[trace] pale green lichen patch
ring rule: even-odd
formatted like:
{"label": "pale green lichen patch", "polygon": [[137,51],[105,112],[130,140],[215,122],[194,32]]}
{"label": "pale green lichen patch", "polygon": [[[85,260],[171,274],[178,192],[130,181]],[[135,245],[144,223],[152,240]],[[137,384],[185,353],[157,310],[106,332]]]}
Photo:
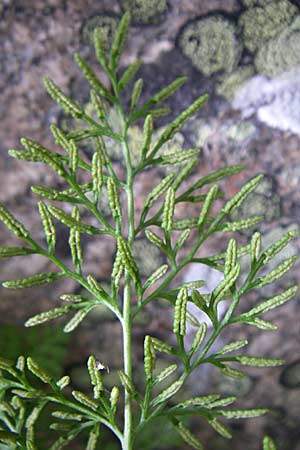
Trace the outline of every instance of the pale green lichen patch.
{"label": "pale green lichen patch", "polygon": [[229,101],[232,100],[236,91],[241,85],[255,74],[255,70],[253,66],[245,66],[237,68],[234,72],[229,74],[225,74],[219,81],[216,87],[216,93],[224,97]]}
{"label": "pale green lichen patch", "polygon": [[240,27],[241,25],[244,44],[247,49],[253,53],[256,51],[269,40],[276,36],[290,24],[298,12],[298,8],[287,0],[280,0],[280,1],[264,3],[262,6],[257,6],[250,8],[241,15],[239,21]]}
{"label": "pale green lichen patch", "polygon": [[300,65],[300,17],[297,17],[290,26],[286,27],[277,37],[264,44],[259,50],[255,59],[255,65],[258,72],[271,77],[278,75],[292,68],[299,67]]}
{"label": "pale green lichen patch", "polygon": [[190,140],[192,141],[193,145],[197,146],[201,148],[212,136],[214,134],[214,130],[213,126],[203,119],[195,119],[190,122],[190,123],[184,130],[188,135]]}
{"label": "pale green lichen patch", "polygon": [[189,23],[181,32],[179,38],[179,46],[184,55],[188,57],[197,69],[207,77],[215,73],[221,73],[225,72],[229,73],[237,67],[242,51],[242,42],[238,40],[235,25],[223,16],[220,15],[216,16],[199,19]]}
{"label": "pale green lichen patch", "polygon": [[93,33],[96,28],[100,28],[100,34],[101,40],[105,49],[107,49],[111,46],[115,32],[117,28],[118,22],[117,18],[107,15],[95,15],[88,19],[84,24],[82,30],[82,35],[83,41],[87,44],[93,44]]}
{"label": "pale green lichen patch", "polygon": [[271,3],[275,1],[273,0],[241,0],[241,2],[246,8],[250,8],[256,6],[263,6],[269,3]]}
{"label": "pale green lichen patch", "polygon": [[167,0],[121,0],[121,4],[124,8],[126,10],[130,11],[132,18],[133,22],[139,24],[145,24],[156,23],[160,20],[160,16],[167,10]]}
{"label": "pale green lichen patch", "polygon": [[242,121],[242,122],[234,124],[227,129],[225,133],[226,136],[230,139],[237,142],[241,142],[246,140],[253,136],[256,132],[256,128],[254,124],[249,121]]}

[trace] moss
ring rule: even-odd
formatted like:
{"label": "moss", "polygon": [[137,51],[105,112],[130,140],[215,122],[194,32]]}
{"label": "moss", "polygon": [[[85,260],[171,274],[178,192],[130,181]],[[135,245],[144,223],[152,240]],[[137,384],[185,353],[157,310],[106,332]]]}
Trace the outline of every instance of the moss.
{"label": "moss", "polygon": [[112,43],[113,39],[118,23],[117,18],[112,16],[106,15],[97,15],[89,18],[84,24],[82,28],[82,36],[84,43],[89,44],[93,44],[93,33],[96,28],[100,28],[102,41],[105,49],[109,49]]}
{"label": "moss", "polygon": [[242,44],[237,38],[235,25],[221,15],[200,19],[189,23],[181,32],[178,40],[180,48],[184,55],[188,57],[197,69],[207,77],[215,73],[229,73],[235,69],[239,62],[242,50]]}
{"label": "moss", "polygon": [[132,18],[133,23],[140,24],[147,24],[156,23],[160,21],[161,16],[167,9],[167,0],[121,0],[121,4],[124,9],[130,11]]}
{"label": "moss", "polygon": [[241,85],[255,74],[255,70],[253,66],[245,66],[239,68],[233,72],[224,76],[220,79],[218,84],[216,88],[216,93],[224,97],[229,101],[233,99],[235,92]]}
{"label": "moss", "polygon": [[249,9],[240,16],[239,23],[242,29],[243,40],[245,46],[249,51],[254,53],[257,50],[269,40],[276,36],[290,24],[298,12],[298,8],[287,0],[281,0],[276,2],[270,2],[261,6],[257,6]]}
{"label": "moss", "polygon": [[255,65],[258,72],[271,77],[278,75],[292,68],[300,66],[300,17],[297,17],[290,26],[286,28],[275,38],[268,42],[260,48],[255,59]]}

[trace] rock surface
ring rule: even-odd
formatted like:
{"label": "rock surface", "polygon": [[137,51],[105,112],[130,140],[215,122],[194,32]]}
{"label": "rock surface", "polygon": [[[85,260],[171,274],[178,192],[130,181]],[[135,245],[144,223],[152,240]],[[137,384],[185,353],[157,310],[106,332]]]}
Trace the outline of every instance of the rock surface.
{"label": "rock surface", "polygon": [[[160,17],[145,26],[137,22],[131,32],[122,63],[124,67],[138,56],[147,62],[140,72],[145,81],[144,93],[148,96],[180,75],[188,75],[189,81],[170,104],[175,114],[203,92],[209,92],[210,100],[197,118],[190,122],[182,132],[181,145],[185,148],[199,145],[202,149],[202,159],[190,181],[226,164],[243,163],[246,168],[243,173],[225,181],[222,186],[227,196],[232,196],[245,180],[261,171],[272,181],[267,191],[255,199],[266,206],[266,223],[259,229],[267,240],[272,230],[284,230],[291,226],[299,226],[300,185],[299,128],[300,119],[299,94],[294,88],[298,81],[288,75],[272,80],[261,76],[250,81],[254,85],[254,100],[250,94],[240,100],[251,104],[234,103],[235,111],[217,87],[225,80],[218,74],[206,77],[195,69],[189,60],[181,54],[177,41],[180,31],[189,21],[216,14],[228,14],[237,24],[239,15],[259,2],[247,0],[240,2],[233,0],[175,0],[160,10]],[[96,67],[92,49],[84,36],[84,25],[95,16],[109,15],[119,19],[122,9],[120,3],[112,0],[70,2],[59,0],[5,0],[0,8],[0,168],[1,172],[0,183],[1,201],[23,221],[40,242],[43,238],[35,196],[30,191],[30,186],[35,183],[55,187],[60,185],[55,175],[41,164],[36,165],[19,162],[8,157],[7,148],[20,148],[19,139],[23,136],[37,140],[47,147],[55,148],[48,128],[51,123],[61,123],[64,119],[59,109],[46,94],[41,81],[46,73],[67,93],[84,104],[89,102],[87,86],[72,59],[72,53],[79,51]],[[280,381],[287,378],[287,368],[279,369],[247,370],[248,376],[243,384],[232,383],[213,371],[199,371],[192,380],[194,393],[195,385],[212,392],[216,387],[226,394],[236,392],[242,395],[241,407],[264,406],[275,408],[275,412],[262,418],[232,424],[234,439],[228,443],[219,437],[201,422],[201,433],[198,422],[193,422],[195,431],[209,450],[230,450],[259,449],[258,440],[266,432],[274,437],[282,450],[300,450],[299,420],[300,396],[299,383],[288,386]],[[250,327],[234,327],[221,338],[225,341],[247,338],[250,342],[249,353],[286,358],[289,364],[299,364],[299,322],[300,310],[299,294],[296,299],[267,317],[278,325],[278,332],[263,332]],[[65,367],[76,369],[83,366],[89,354],[93,353],[114,372],[120,365],[121,349],[116,345],[112,356],[111,343],[119,340],[120,332],[118,324],[101,311],[94,311],[73,335]],[[0,311],[2,323],[22,323],[29,317],[60,303],[59,294],[78,291],[73,282],[57,282],[48,289],[37,288],[20,292],[0,289]],[[149,307],[137,325],[134,334],[136,361],[142,361],[142,342],[146,331],[158,337],[168,337],[172,319],[168,309],[158,302]],[[86,240],[82,241],[88,271],[102,280],[107,279],[115,249],[108,240],[100,239]],[[54,270],[53,266],[41,258],[30,257],[30,261],[17,258],[1,263],[1,281],[42,271]],[[58,255],[66,264],[70,262],[66,228],[61,226],[59,230]],[[136,186],[137,210],[141,209],[144,199],[150,188],[148,176],[142,175]],[[212,254],[225,250],[226,242],[221,236],[203,247],[203,254]],[[240,64],[249,64],[246,79],[255,73],[254,56],[243,52]],[[1,226],[0,245],[17,245],[17,241]],[[299,261],[294,271],[290,273],[290,283],[299,281]],[[252,294],[247,301],[247,308],[259,300]],[[116,159],[116,170],[123,174],[124,167]],[[276,284],[276,293],[288,285],[287,279],[282,285]],[[299,241],[290,251],[299,254]],[[214,279],[213,273],[204,273],[212,284]],[[195,214],[193,205],[183,213]],[[153,180],[159,180],[163,174],[155,173]],[[242,234],[239,242],[246,242],[248,237]],[[108,82],[101,73],[103,83]],[[247,122],[243,117],[247,109]],[[161,120],[159,126],[166,123]]]}

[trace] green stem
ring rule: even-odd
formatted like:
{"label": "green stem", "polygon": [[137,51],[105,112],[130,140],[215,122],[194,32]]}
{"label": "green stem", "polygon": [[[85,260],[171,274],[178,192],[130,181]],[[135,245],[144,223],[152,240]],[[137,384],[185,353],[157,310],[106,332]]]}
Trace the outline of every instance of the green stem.
{"label": "green stem", "polygon": [[141,425],[145,422],[147,418],[150,401],[151,390],[152,384],[151,382],[147,382],[143,404],[142,408],[142,412],[140,420],[140,425]]}
{"label": "green stem", "polygon": [[[123,316],[123,342],[124,364],[124,372],[128,377],[132,378],[132,366],[131,343],[131,307],[130,302],[131,298],[130,293],[130,277],[127,273],[124,291]],[[124,427],[123,450],[132,450],[132,427],[133,423],[132,410],[132,399],[130,394],[125,390],[124,393],[125,397],[124,402]]]}
{"label": "green stem", "polygon": [[[134,206],[133,183],[133,171],[131,162],[130,153],[127,137],[127,132],[128,126],[124,110],[120,100],[120,95],[117,82],[116,77],[112,75],[111,80],[117,101],[117,105],[122,124],[122,145],[126,168],[126,190],[127,196],[128,224],[128,244],[131,251],[135,234],[134,221]],[[124,370],[124,373],[131,379],[132,377],[132,370],[131,331],[132,327],[131,308],[131,279],[130,274],[126,271],[123,301],[123,319],[122,323],[123,335]],[[122,450],[133,450],[133,427],[132,396],[125,389],[124,396],[124,425]]]}

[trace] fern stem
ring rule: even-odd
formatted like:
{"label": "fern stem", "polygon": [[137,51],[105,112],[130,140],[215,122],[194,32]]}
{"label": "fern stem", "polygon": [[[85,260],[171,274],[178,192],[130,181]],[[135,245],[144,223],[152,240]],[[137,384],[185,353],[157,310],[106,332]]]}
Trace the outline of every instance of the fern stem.
{"label": "fern stem", "polygon": [[[132,374],[132,366],[131,343],[131,309],[130,302],[131,304],[130,287],[130,277],[128,273],[126,276],[126,282],[124,290],[123,317],[123,341],[124,363],[124,372],[127,376],[131,378]],[[125,390],[124,413],[124,433],[122,450],[132,450],[132,427],[133,423],[132,410],[132,399],[130,394]]]}
{"label": "fern stem", "polygon": [[[128,245],[131,251],[135,235],[134,218],[134,206],[133,183],[133,170],[130,155],[130,151],[127,138],[127,132],[128,126],[126,116],[120,98],[120,94],[115,76],[112,76],[111,79],[114,91],[117,101],[117,106],[122,125],[122,144],[123,152],[126,168],[126,184],[128,224]],[[123,299],[123,319],[122,323],[123,335],[124,370],[124,373],[131,379],[132,377],[132,339],[131,294],[131,279],[130,274],[126,271]],[[133,450],[133,423],[132,400],[132,395],[125,390],[124,395],[124,428],[123,435],[122,450]]]}

